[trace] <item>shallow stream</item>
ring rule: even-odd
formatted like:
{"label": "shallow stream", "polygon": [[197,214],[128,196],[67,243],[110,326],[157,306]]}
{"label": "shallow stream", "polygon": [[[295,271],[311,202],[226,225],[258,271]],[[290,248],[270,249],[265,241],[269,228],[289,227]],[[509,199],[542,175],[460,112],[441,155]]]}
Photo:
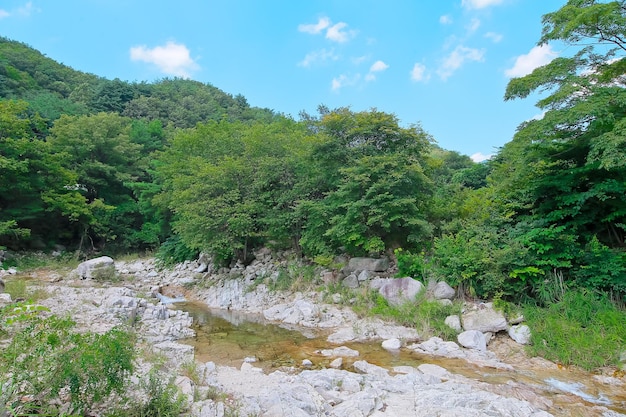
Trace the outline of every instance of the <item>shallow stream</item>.
{"label": "shallow stream", "polygon": [[[380,342],[365,343],[348,343],[344,345],[359,352],[359,356],[354,358],[343,358],[343,368],[348,370],[354,361],[363,360],[392,370],[393,366],[406,365],[416,367],[423,363],[436,364],[455,374],[462,375],[472,380],[485,383],[481,388],[535,402],[541,402],[540,398],[548,399],[553,404],[548,411],[556,415],[580,416],[603,415],[592,406],[599,405],[626,415],[626,382],[622,375],[602,381],[595,378],[593,374],[570,368],[547,366],[540,361],[524,360],[513,363],[514,371],[480,367],[461,359],[447,359],[417,354],[405,348],[397,352],[390,352],[382,348]],[[307,359],[313,362],[313,369],[327,368],[334,358],[323,357],[319,351],[338,347],[326,341],[327,333],[313,329],[288,327],[268,322],[259,316],[224,310],[212,310],[196,303],[182,303],[179,308],[189,312],[194,319],[193,327],[197,337],[183,341],[194,346],[197,361],[211,361],[219,365],[239,367],[245,358],[255,358],[255,365],[269,372],[285,367],[300,368],[303,360]]]}

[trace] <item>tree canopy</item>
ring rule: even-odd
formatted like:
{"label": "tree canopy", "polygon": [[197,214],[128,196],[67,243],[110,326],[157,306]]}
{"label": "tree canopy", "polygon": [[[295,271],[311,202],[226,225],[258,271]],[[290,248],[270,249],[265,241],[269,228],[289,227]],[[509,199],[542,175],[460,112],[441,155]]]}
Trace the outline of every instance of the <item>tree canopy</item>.
{"label": "tree canopy", "polygon": [[11,249],[34,248],[50,249],[59,243],[81,251],[124,251],[162,248],[178,261],[203,251],[225,264],[250,261],[252,250],[261,246],[292,250],[308,258],[328,259],[336,255],[396,256],[399,265],[419,279],[446,279],[470,296],[549,301],[558,287],[581,287],[609,293],[621,300],[626,294],[626,78],[626,1],[569,0],[562,8],[544,16],[538,44],[567,43],[571,56],[562,56],[520,78],[511,79],[504,93],[504,100],[526,99],[537,92],[543,118],[522,122],[515,135],[489,162],[477,163],[457,152],[441,149],[420,125],[401,126],[396,116],[377,109],[355,111],[348,107],[332,109],[320,104],[318,115],[300,114],[300,120],[249,105],[244,95],[230,95],[211,85],[184,79],[166,79],[151,83],[131,83],[82,73],[57,63],[25,45],[0,37],[0,245]]}

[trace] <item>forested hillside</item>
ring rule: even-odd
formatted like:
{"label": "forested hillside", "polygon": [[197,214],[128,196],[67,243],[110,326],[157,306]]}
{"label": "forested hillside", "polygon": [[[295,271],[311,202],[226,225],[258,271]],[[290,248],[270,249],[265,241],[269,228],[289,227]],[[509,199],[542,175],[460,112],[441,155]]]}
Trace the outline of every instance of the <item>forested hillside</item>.
{"label": "forested hillside", "polygon": [[376,109],[356,113],[349,108],[329,109],[320,104],[318,115],[302,114],[298,120],[267,109],[251,108],[241,94],[234,97],[210,85],[182,79],[167,79],[151,84],[108,80],[63,66],[18,42],[0,38],[0,245],[13,249],[50,249],[60,244],[71,250],[101,252],[159,250],[163,260],[182,260],[204,250],[226,265],[236,259],[249,261],[251,250],[264,245],[293,250],[321,265],[332,265],[335,255],[396,255],[401,273],[421,279],[444,278],[470,296],[551,302],[567,287],[595,289],[624,302],[626,294],[626,160],[624,75],[626,70],[622,35],[626,28],[620,2],[598,4],[572,0],[563,8],[544,17],[544,31],[539,43],[556,40],[571,44],[576,55],[556,59],[524,77],[511,80],[504,99],[523,99],[535,91],[549,92],[537,105],[545,111],[543,119],[523,122],[514,138],[490,161],[478,165],[457,152],[443,150],[421,126],[400,126],[397,117]]}

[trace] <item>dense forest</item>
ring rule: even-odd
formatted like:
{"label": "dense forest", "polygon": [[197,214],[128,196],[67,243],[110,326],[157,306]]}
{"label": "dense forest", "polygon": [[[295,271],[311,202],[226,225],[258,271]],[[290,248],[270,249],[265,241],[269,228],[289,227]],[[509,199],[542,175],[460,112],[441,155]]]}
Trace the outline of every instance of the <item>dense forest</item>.
{"label": "dense forest", "polygon": [[515,136],[489,161],[478,164],[465,155],[439,148],[434,139],[419,125],[401,126],[395,115],[376,109],[357,112],[347,108],[330,109],[321,104],[316,115],[301,113],[297,119],[272,110],[251,107],[242,95],[232,96],[209,84],[182,79],[166,79],[153,83],[132,83],[106,79],[69,68],[16,41],[0,38],[0,246],[13,250],[50,250],[61,247],[81,253],[116,253],[157,250],[163,260],[180,261],[206,251],[222,264],[249,260],[253,249],[263,246],[290,249],[320,265],[331,265],[334,256],[395,255],[402,273],[421,279],[444,278],[470,296],[550,301],[559,287],[595,289],[611,295],[614,300],[626,302],[626,93],[624,89],[626,58],[624,2],[597,3],[589,0],[570,0],[564,7],[544,17],[540,44],[557,41],[572,45],[573,56],[557,58],[528,75],[511,80],[504,94],[504,100],[523,99],[535,92],[545,93],[537,105],[546,113],[542,119],[522,122]]}

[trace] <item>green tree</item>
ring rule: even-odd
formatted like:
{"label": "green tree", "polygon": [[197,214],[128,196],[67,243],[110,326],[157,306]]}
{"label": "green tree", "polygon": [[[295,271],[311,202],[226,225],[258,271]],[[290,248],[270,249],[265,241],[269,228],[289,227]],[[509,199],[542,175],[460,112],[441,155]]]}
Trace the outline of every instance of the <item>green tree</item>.
{"label": "green tree", "polygon": [[129,241],[135,231],[141,228],[142,217],[131,185],[145,177],[145,167],[142,163],[142,145],[132,142],[130,135],[131,127],[131,120],[108,112],[89,116],[63,116],[55,122],[49,138],[49,142],[54,152],[62,157],[64,166],[76,174],[76,182],[70,187],[80,192],[85,204],[75,204],[76,200],[69,201],[61,200],[65,207],[59,207],[70,219],[70,227],[73,223],[75,236],[80,239],[81,245],[89,240],[100,246],[107,242],[122,247],[134,246],[137,242]]}
{"label": "green tree", "polygon": [[[571,278],[582,275],[575,273],[581,263],[588,266],[590,248],[598,254],[600,243],[615,253],[624,251],[626,231],[626,152],[626,93],[622,79],[626,71],[626,44],[624,40],[626,29],[626,1],[569,0],[561,9],[543,16],[543,29],[539,44],[563,42],[576,52],[570,57],[561,57],[523,77],[510,80],[505,95],[506,100],[525,98],[535,91],[544,91],[548,94],[536,104],[546,113],[542,119],[523,123],[511,143],[502,150],[494,178],[502,179],[501,195],[508,201],[519,222],[529,226],[520,228],[520,239],[537,253],[535,265],[545,270],[559,269],[572,270]],[[603,290],[618,289],[620,277],[597,281],[594,285]]]}
{"label": "green tree", "polygon": [[157,203],[169,209],[174,213],[173,228],[187,247],[215,254],[219,260],[227,261],[234,257],[246,260],[252,247],[271,240],[283,243],[298,233],[299,224],[295,210],[299,196],[296,185],[299,181],[302,154],[306,154],[308,143],[303,126],[289,119],[283,119],[270,124],[259,123],[247,124],[239,122],[210,122],[176,134],[170,147],[158,155],[157,176],[163,185],[163,190],[156,198]]}
{"label": "green tree", "polygon": [[61,225],[50,220],[50,201],[76,197],[75,191],[64,187],[75,183],[74,174],[62,166],[60,156],[53,153],[50,144],[41,138],[45,133],[47,126],[44,120],[31,112],[27,102],[9,100],[0,102],[0,222],[3,226],[0,235],[0,245],[16,248],[32,245],[44,247],[55,241]]}
{"label": "green tree", "polygon": [[311,255],[333,252],[341,248],[351,254],[381,253],[389,248],[416,243],[429,237],[432,228],[428,222],[428,203],[432,190],[432,185],[423,170],[426,152],[430,145],[430,137],[418,126],[403,128],[399,126],[397,118],[393,115],[375,110],[354,113],[345,107],[334,111],[322,111],[319,119],[304,118],[310,130],[315,131],[323,140],[313,151],[309,164],[316,166],[315,191],[301,209],[307,219],[301,242],[305,252]]}

